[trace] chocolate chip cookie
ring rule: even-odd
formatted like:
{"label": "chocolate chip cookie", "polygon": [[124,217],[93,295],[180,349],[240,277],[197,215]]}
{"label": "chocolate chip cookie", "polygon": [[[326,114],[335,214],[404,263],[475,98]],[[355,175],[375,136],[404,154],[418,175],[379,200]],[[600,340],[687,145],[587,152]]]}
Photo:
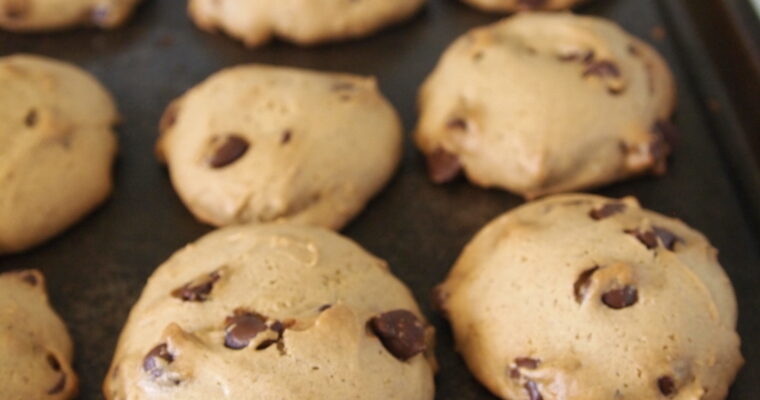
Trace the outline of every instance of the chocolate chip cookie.
{"label": "chocolate chip cookie", "polygon": [[65,400],[73,398],[77,394],[78,380],[71,366],[73,349],[73,345],[63,322],[50,307],[46,293],[44,277],[39,271],[33,270],[0,273],[0,393],[3,400],[34,400],[38,399]]}
{"label": "chocolate chip cookie", "polygon": [[666,170],[666,159],[677,136],[675,127],[668,121],[675,104],[674,81],[667,65],[654,49],[607,20],[564,13],[524,13],[491,25],[474,29],[456,41],[445,53],[435,70],[422,87],[419,100],[421,113],[416,132],[416,142],[427,158],[431,178],[438,183],[452,180],[462,172],[478,186],[502,188],[532,198],[546,194],[594,187],[648,172],[662,175]]}
{"label": "chocolate chip cookie", "polygon": [[111,169],[117,145],[113,127],[117,120],[117,111],[111,96],[93,76],[70,64],[46,58],[26,55],[14,55],[0,58],[0,164],[0,254],[25,250],[61,232],[89,212],[109,195],[112,185]]}
{"label": "chocolate chip cookie", "polygon": [[311,45],[324,42],[337,41],[367,36],[388,26],[407,19],[416,13],[424,4],[426,0],[280,0],[276,1],[262,0],[189,0],[189,12],[196,25],[206,31],[215,32],[220,30],[242,41],[248,46],[257,46],[265,43],[275,37],[302,45]]}
{"label": "chocolate chip cookie", "polygon": [[152,274],[122,333],[104,389],[107,400],[206,399],[299,399],[432,400],[434,396],[433,328],[428,325],[408,289],[391,274],[385,262],[369,254],[353,242],[322,228],[277,224],[228,227],[214,232],[176,253]]}
{"label": "chocolate chip cookie", "polygon": [[557,195],[525,205],[505,214],[488,224],[467,246],[444,283],[436,290],[438,304],[452,324],[458,349],[477,378],[495,394],[504,399],[521,400],[552,399],[577,400],[644,399],[684,399],[723,400],[743,361],[736,327],[737,305],[732,285],[718,261],[717,253],[704,236],[677,220],[641,208],[633,197],[620,200],[588,195]]}
{"label": "chocolate chip cookie", "polygon": [[579,4],[587,2],[589,0],[461,0],[471,5],[484,11],[505,13],[510,12],[533,10],[567,10]]}
{"label": "chocolate chip cookie", "polygon": [[141,0],[0,0],[0,29],[21,32],[34,32],[60,30],[78,26],[93,26],[105,29],[111,29],[119,26],[124,23]]}
{"label": "chocolate chip cookie", "polygon": [[400,159],[402,140],[401,123],[394,109],[379,91],[374,79],[345,74],[329,73],[259,65],[248,65],[225,70],[214,75],[170,105],[161,123],[161,136],[158,146],[159,155],[167,162],[173,184],[183,201],[199,220],[218,226],[240,223],[254,223],[284,220],[339,229],[358,213],[391,177]]}

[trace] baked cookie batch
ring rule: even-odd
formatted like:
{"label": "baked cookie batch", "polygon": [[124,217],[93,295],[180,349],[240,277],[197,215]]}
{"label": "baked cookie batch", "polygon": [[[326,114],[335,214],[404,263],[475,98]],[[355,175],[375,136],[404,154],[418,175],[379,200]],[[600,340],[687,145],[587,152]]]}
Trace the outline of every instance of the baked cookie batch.
{"label": "baked cookie batch", "polygon": [[[121,334],[103,389],[106,400],[211,399],[434,399],[435,333],[409,290],[383,261],[335,232],[350,222],[389,181],[402,158],[403,129],[398,114],[371,77],[249,64],[220,71],[169,104],[161,120],[156,151],[182,201],[198,220],[220,228],[175,253],[151,275]],[[467,246],[434,296],[435,307],[450,321],[458,349],[474,376],[495,395],[506,400],[724,399],[743,362],[737,330],[737,305],[733,288],[707,238],[680,221],[643,209],[634,198],[616,199],[580,194],[555,194],[509,211],[484,227]],[[545,11],[567,10],[583,0],[462,0],[482,10],[507,13],[530,10],[466,33],[452,44],[419,90],[419,119],[414,135],[433,182],[444,183],[463,175],[474,185],[504,189],[528,198],[591,188],[646,173],[664,174],[678,131],[669,121],[675,107],[675,84],[667,64],[653,48],[605,19]],[[0,254],[26,251],[63,231],[105,200],[112,188],[111,169],[117,146],[113,129],[119,114],[111,95],[88,73],[62,62],[32,55],[11,55],[0,59]],[[424,6],[424,0],[188,0],[189,15],[200,29],[223,32],[253,47],[277,38],[305,45],[363,37],[411,17]],[[77,393],[72,344],[63,322],[49,306],[42,273],[32,270],[0,273],[0,390],[5,399],[72,399]],[[80,26],[116,27],[126,20],[140,0],[0,0],[0,29],[21,32],[48,31]]]}

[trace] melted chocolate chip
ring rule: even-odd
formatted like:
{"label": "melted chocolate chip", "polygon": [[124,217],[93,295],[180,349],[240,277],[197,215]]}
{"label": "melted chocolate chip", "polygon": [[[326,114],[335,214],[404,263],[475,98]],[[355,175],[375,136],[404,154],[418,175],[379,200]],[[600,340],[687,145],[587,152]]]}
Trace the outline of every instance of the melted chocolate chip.
{"label": "melted chocolate chip", "polygon": [[54,371],[59,372],[61,371],[61,367],[60,363],[56,357],[52,354],[48,353],[47,357],[47,361],[49,365]]}
{"label": "melted chocolate chip", "polygon": [[650,231],[645,231],[643,232],[639,230],[625,230],[625,233],[635,236],[641,243],[645,245],[647,249],[652,249],[656,248],[658,244],[657,237],[654,232]]}
{"label": "melted chocolate chip", "polygon": [[421,321],[412,312],[405,310],[394,310],[374,317],[368,322],[372,330],[379,338],[387,350],[397,358],[404,361],[424,351],[426,347],[425,340],[425,328]]}
{"label": "melted chocolate chip", "polygon": [[222,145],[217,148],[213,155],[209,160],[209,164],[211,167],[216,169],[225,167],[235,162],[243,156],[249,150],[249,144],[247,140],[237,135],[227,135]]}
{"label": "melted chocolate chip", "polygon": [[236,310],[234,315],[226,319],[226,324],[225,347],[236,350],[242,349],[248,346],[251,340],[255,338],[258,334],[267,330],[266,319],[262,316],[258,314],[239,310]]}
{"label": "melted chocolate chip", "polygon": [[31,109],[26,115],[24,119],[24,124],[29,128],[33,127],[37,124],[38,118],[38,114],[36,110],[36,109]]}
{"label": "melted chocolate chip", "polygon": [[602,60],[589,63],[586,67],[583,73],[584,77],[592,76],[607,77],[620,77],[620,72],[619,67],[614,63],[610,61]]}
{"label": "melted chocolate chip", "polygon": [[281,137],[281,144],[286,144],[290,142],[292,138],[292,132],[291,130],[287,130],[285,131],[284,131]]}
{"label": "melted chocolate chip", "polygon": [[518,379],[522,376],[521,375],[520,371],[516,368],[510,368],[509,370],[509,374],[510,378],[514,379]]}
{"label": "melted chocolate chip", "polygon": [[514,361],[516,366],[520,368],[533,369],[534,369],[538,368],[540,364],[540,360],[527,357],[519,357],[521,358],[516,358]]}
{"label": "melted chocolate chip", "polygon": [[63,391],[66,385],[67,378],[68,377],[64,374],[63,373],[57,382],[52,388],[47,391],[47,394],[52,395],[57,394]]}
{"label": "melted chocolate chip", "polygon": [[591,283],[591,279],[593,275],[599,269],[598,265],[581,273],[578,278],[574,284],[574,293],[576,301],[580,303],[585,299],[588,288]]}
{"label": "melted chocolate chip", "polygon": [[333,306],[330,304],[324,304],[318,308],[318,311],[321,312],[325,311]]}
{"label": "melted chocolate chip", "polygon": [[184,301],[203,302],[207,300],[212,290],[215,283],[220,279],[220,275],[216,272],[213,272],[200,281],[196,281],[190,282],[172,291],[171,295]]}
{"label": "melted chocolate chip", "polygon": [[657,380],[657,384],[660,391],[664,396],[671,397],[677,393],[677,390],[674,379],[668,376],[662,376]]}
{"label": "melted chocolate chip", "polygon": [[613,309],[617,310],[629,307],[635,304],[638,300],[638,293],[635,287],[628,285],[620,289],[610,290],[602,295],[602,300],[604,304]]}
{"label": "melted chocolate chip", "polygon": [[160,344],[152,349],[145,357],[143,361],[143,368],[145,372],[149,373],[152,377],[156,378],[160,376],[164,373],[164,367],[174,361],[174,356],[168,351],[168,346],[165,344]]}
{"label": "melted chocolate chip", "polygon": [[625,211],[627,207],[625,203],[616,202],[613,202],[605,204],[600,208],[596,209],[592,209],[589,216],[595,220],[600,220]]}
{"label": "melted chocolate chip", "polygon": [[543,398],[538,388],[537,384],[533,381],[529,381],[525,383],[524,387],[528,393],[529,395],[529,399],[532,400],[543,400]]}
{"label": "melted chocolate chip", "polygon": [[432,181],[436,183],[445,183],[453,180],[460,175],[462,167],[457,156],[443,149],[439,148],[427,156],[427,163],[428,173]]}

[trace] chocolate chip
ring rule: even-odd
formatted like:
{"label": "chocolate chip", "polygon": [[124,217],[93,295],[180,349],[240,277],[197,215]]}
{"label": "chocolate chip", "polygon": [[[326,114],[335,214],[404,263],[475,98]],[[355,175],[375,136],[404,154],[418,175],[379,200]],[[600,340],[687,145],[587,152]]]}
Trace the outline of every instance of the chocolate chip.
{"label": "chocolate chip", "polygon": [[625,203],[617,202],[605,203],[601,208],[590,210],[589,216],[595,220],[599,220],[604,219],[613,215],[624,212],[627,207]]}
{"label": "chocolate chip", "polygon": [[631,43],[627,47],[628,53],[633,56],[639,56],[640,54],[640,53],[637,46]]}
{"label": "chocolate chip", "polygon": [[232,134],[225,137],[223,144],[217,148],[215,152],[209,161],[210,166],[217,169],[225,167],[235,162],[243,156],[249,150],[249,144],[247,140],[237,135]]}
{"label": "chocolate chip", "polygon": [[457,156],[443,149],[439,148],[427,156],[427,165],[428,173],[432,181],[436,183],[445,183],[453,180],[461,174],[462,167]]}
{"label": "chocolate chip", "polygon": [[581,273],[578,278],[574,284],[574,293],[576,301],[580,303],[585,299],[588,289],[591,283],[591,279],[593,275],[600,267],[596,266]]}
{"label": "chocolate chip", "polygon": [[255,338],[258,334],[267,330],[266,318],[258,314],[240,310],[236,310],[234,315],[226,318],[226,324],[225,347],[236,350],[242,349],[248,346],[251,340]]}
{"label": "chocolate chip", "polygon": [[592,76],[607,77],[620,77],[620,71],[617,65],[610,61],[602,60],[589,63],[586,67],[583,73],[584,77]]}
{"label": "chocolate chip", "polygon": [[61,371],[61,367],[60,363],[56,357],[52,354],[48,353],[47,357],[47,361],[49,365],[54,371],[59,372]]}
{"label": "chocolate chip", "polygon": [[286,144],[290,142],[292,138],[292,132],[291,130],[287,130],[283,132],[281,138],[281,144]]}
{"label": "chocolate chip", "polygon": [[220,278],[219,272],[214,272],[204,277],[201,281],[197,280],[188,283],[172,291],[171,295],[184,301],[203,302],[207,300],[212,290],[214,285]]}
{"label": "chocolate chip", "polygon": [[624,232],[631,235],[635,236],[641,243],[645,245],[647,249],[652,249],[656,248],[658,244],[657,237],[654,232],[650,231],[645,231],[643,232],[639,230],[625,230]]}
{"label": "chocolate chip", "polygon": [[509,370],[509,374],[510,378],[514,379],[518,379],[522,376],[521,375],[520,371],[516,368],[510,368]]}
{"label": "chocolate chip", "polygon": [[653,230],[655,234],[659,239],[662,242],[663,246],[669,250],[674,251],[675,243],[681,241],[681,239],[670,231],[664,228],[656,226],[653,226]]}
{"label": "chocolate chip", "polygon": [[324,304],[318,308],[318,311],[321,312],[325,311],[333,306],[330,304]]}
{"label": "chocolate chip", "polygon": [[657,384],[660,391],[664,396],[671,397],[677,393],[677,389],[674,381],[672,377],[666,376],[662,376],[657,380]]}
{"label": "chocolate chip", "polygon": [[160,344],[153,348],[145,357],[143,361],[143,368],[145,372],[149,373],[152,377],[156,378],[160,376],[164,373],[164,367],[174,361],[174,356],[168,351],[168,346],[165,344]]}
{"label": "chocolate chip", "polygon": [[24,124],[28,127],[33,127],[37,124],[38,118],[38,114],[36,110],[37,109],[31,109],[26,115],[24,119]]}
{"label": "chocolate chip", "polygon": [[514,361],[516,366],[520,368],[533,369],[534,369],[538,368],[540,364],[540,360],[527,357],[519,357],[521,358],[516,358]]}
{"label": "chocolate chip", "polygon": [[66,385],[67,378],[68,377],[64,374],[63,373],[55,385],[49,390],[47,392],[48,395],[53,395],[62,392]]}
{"label": "chocolate chip", "polygon": [[638,300],[638,293],[635,287],[628,285],[620,289],[615,289],[607,292],[602,295],[602,300],[604,304],[613,309],[621,309],[629,307],[635,304]]}
{"label": "chocolate chip", "polygon": [[546,4],[548,0],[518,0],[518,5],[525,8],[532,9],[536,9],[540,8]]}
{"label": "chocolate chip", "polygon": [[446,125],[448,129],[462,130],[466,130],[467,128],[467,123],[464,119],[460,118],[455,118],[451,120],[446,124]]}
{"label": "chocolate chip", "polygon": [[543,398],[538,388],[537,384],[533,381],[528,380],[525,384],[524,387],[528,393],[529,395],[529,399],[532,400],[543,400]]}
{"label": "chocolate chip", "polygon": [[424,351],[426,347],[425,342],[425,329],[421,321],[412,312],[405,310],[394,310],[374,317],[368,322],[372,330],[379,338],[388,351],[400,360],[404,361]]}

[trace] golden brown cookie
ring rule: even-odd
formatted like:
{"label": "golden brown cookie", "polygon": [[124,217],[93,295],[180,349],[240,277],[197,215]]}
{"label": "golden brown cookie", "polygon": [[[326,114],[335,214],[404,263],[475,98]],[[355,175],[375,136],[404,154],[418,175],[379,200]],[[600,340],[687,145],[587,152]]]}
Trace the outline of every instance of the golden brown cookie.
{"label": "golden brown cookie", "polygon": [[684,399],[723,400],[743,361],[736,327],[737,307],[733,287],[717,259],[717,253],[704,236],[681,222],[641,208],[634,198],[615,200],[594,195],[557,195],[524,205],[493,220],[468,244],[444,283],[437,290],[439,305],[452,324],[458,348],[474,375],[498,397],[514,400],[537,400]]}
{"label": "golden brown cookie", "polygon": [[162,121],[158,151],[168,164],[173,184],[185,204],[199,220],[218,226],[241,223],[254,223],[284,220],[339,229],[363,209],[365,205],[389,180],[399,162],[402,148],[402,127],[395,110],[379,91],[375,79],[346,74],[328,73],[259,65],[249,65],[227,69],[214,75],[171,104]]}
{"label": "golden brown cookie", "polygon": [[281,0],[274,1],[264,0],[189,0],[189,12],[196,25],[204,30],[214,32],[220,30],[242,41],[248,46],[257,46],[263,44],[276,37],[302,45],[311,45],[325,42],[345,40],[367,36],[388,26],[407,19],[416,13],[424,5],[425,0]]}
{"label": "golden brown cookie", "polygon": [[78,26],[94,26],[105,29],[116,28],[124,23],[141,0],[0,0],[0,29],[21,32],[35,32],[60,30]]}
{"label": "golden brown cookie", "polygon": [[107,400],[298,399],[431,400],[434,396],[433,328],[427,324],[409,290],[391,274],[385,262],[369,254],[357,245],[333,232],[319,228],[281,224],[223,227],[181,250],[158,268],[149,280],[122,333],[104,389]]}
{"label": "golden brown cookie", "polygon": [[417,144],[428,159],[431,178],[437,182],[451,180],[461,171],[478,186],[502,188],[529,198],[547,194],[599,186],[648,172],[664,173],[675,130],[668,121],[675,104],[674,80],[666,64],[654,49],[607,20],[564,13],[524,13],[491,25],[474,29],[460,38],[446,51],[438,65],[422,87],[419,100],[420,117],[416,132]]}
{"label": "golden brown cookie", "polygon": [[77,376],[72,369],[73,345],[64,324],[49,305],[43,276],[38,270],[26,270],[0,273],[0,397],[4,400],[35,400],[39,399],[60,400],[69,400],[77,394],[78,382]]}
{"label": "golden brown cookie", "polygon": [[73,65],[48,58],[26,55],[14,55],[0,58],[0,166],[0,254],[25,250],[44,241],[66,229],[104,201],[111,191],[112,181],[111,171],[117,145],[113,127],[118,117],[114,101],[104,87],[90,74]]}

